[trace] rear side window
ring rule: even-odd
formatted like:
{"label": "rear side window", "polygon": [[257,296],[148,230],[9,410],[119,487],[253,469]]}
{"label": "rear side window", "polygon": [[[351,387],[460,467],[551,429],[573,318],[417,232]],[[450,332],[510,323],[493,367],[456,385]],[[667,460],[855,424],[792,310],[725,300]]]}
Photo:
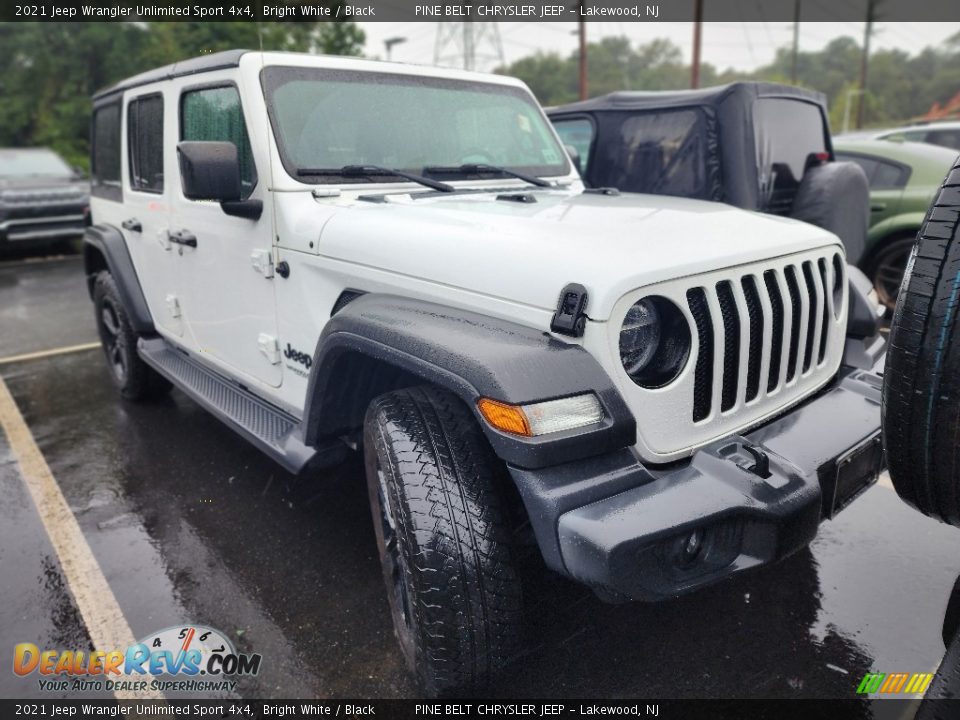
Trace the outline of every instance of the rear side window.
{"label": "rear side window", "polygon": [[960,150],[960,130],[931,130],[926,137],[926,142],[942,146],[956,150]]}
{"label": "rear side window", "polygon": [[882,161],[878,161],[876,170],[870,178],[870,187],[873,189],[897,189],[905,186],[910,175],[910,171],[906,168],[896,164]]}
{"label": "rear side window", "polygon": [[128,130],[128,148],[130,183],[132,189],[148,192],[159,193],[163,191],[163,97],[157,94],[135,99],[128,106],[127,126]]}
{"label": "rear side window", "polygon": [[826,153],[827,147],[824,119],[819,106],[808,102],[783,98],[761,98],[756,101],[754,108],[760,199],[761,210],[785,214],[790,211],[797,188],[804,174],[810,154]]}
{"label": "rear side window", "polygon": [[707,121],[700,109],[679,109],[670,111],[635,114],[611,113],[606,120],[605,139],[598,145],[590,179],[596,184],[618,188],[622,191],[707,199],[711,198],[713,190],[708,177],[711,160],[706,149]]}
{"label": "rear side window", "polygon": [[859,165],[863,170],[868,180],[872,183],[872,178],[878,166],[878,161],[874,159],[858,155],[849,155],[838,151],[835,155],[837,161],[846,162],[853,162]]}
{"label": "rear side window", "polygon": [[588,169],[591,148],[594,136],[594,125],[592,121],[586,118],[553,121],[555,128],[563,144],[575,148],[580,158],[581,173],[585,175]]}
{"label": "rear side window", "polygon": [[898,189],[905,186],[910,176],[910,170],[902,165],[867,156],[837,152],[836,160],[846,162],[855,162],[863,169],[868,181],[871,190],[890,189]]}
{"label": "rear side window", "polygon": [[181,139],[191,141],[227,141],[235,144],[238,151],[241,174],[242,198],[247,198],[255,187],[257,178],[252,152],[243,115],[238,90],[233,86],[223,86],[186,91],[182,96],[181,105]]}
{"label": "rear side window", "polygon": [[100,106],[95,111],[93,116],[91,172],[92,176],[92,193],[97,196],[119,200],[121,196],[120,190],[121,180],[121,141],[120,130],[121,108],[119,98],[116,102]]}

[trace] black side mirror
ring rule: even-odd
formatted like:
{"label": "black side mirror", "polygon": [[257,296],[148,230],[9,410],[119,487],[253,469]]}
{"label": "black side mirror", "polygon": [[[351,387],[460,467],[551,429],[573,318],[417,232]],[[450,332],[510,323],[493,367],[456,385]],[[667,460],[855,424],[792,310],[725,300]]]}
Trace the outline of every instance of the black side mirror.
{"label": "black side mirror", "polygon": [[222,202],[238,201],[241,197],[241,183],[239,161],[236,145],[230,142],[198,141],[182,141],[177,146],[178,157],[182,189],[186,198],[193,200],[210,200]]}
{"label": "black side mirror", "polygon": [[261,199],[241,199],[241,178],[238,152],[235,143],[214,141],[181,141],[177,147],[182,189],[186,198],[193,200],[206,200],[219,201],[224,214],[257,221],[262,213],[263,205]]}
{"label": "black side mirror", "polygon": [[573,145],[567,144],[564,147],[572,162],[581,176],[583,172],[582,165],[582,160],[578,150]]}

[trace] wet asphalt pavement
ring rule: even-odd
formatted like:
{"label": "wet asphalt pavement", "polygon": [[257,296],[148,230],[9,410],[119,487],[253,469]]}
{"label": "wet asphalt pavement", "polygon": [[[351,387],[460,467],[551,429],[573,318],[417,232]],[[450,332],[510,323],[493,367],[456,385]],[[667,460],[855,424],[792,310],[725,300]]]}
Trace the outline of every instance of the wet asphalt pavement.
{"label": "wet asphalt pavement", "polygon": [[[120,402],[98,349],[4,364],[2,358],[97,340],[79,258],[39,263],[0,263],[0,371],[71,508],[136,637],[188,621],[215,627],[229,635],[240,651],[263,654],[261,675],[240,684],[245,697],[406,697],[416,695],[394,644],[359,461],[309,477],[293,478],[178,392],[152,406]],[[525,587],[528,632],[523,651],[494,690],[498,696],[573,697],[758,697],[851,698],[865,672],[933,672],[944,653],[940,627],[948,597],[960,570],[960,532],[936,523],[905,506],[883,480],[834,520],[823,524],[814,545],[787,560],[679,600],[653,605],[605,605],[584,589],[540,570]],[[14,643],[29,641],[48,648],[89,648],[91,641],[6,441],[0,433],[0,654],[12,653]],[[0,697],[52,697],[38,691],[35,679],[25,680],[0,671]]]}

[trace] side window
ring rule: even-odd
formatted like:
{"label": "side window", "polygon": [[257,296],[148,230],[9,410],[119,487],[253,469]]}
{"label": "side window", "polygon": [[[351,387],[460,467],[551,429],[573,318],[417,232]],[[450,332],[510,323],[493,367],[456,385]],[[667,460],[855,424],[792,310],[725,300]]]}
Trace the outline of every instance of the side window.
{"label": "side window", "polygon": [[238,150],[241,174],[242,198],[246,199],[255,188],[257,177],[252,152],[242,111],[238,90],[232,86],[205,88],[184,92],[181,99],[181,140],[198,141],[228,141],[234,143]]}
{"label": "side window", "polygon": [[878,166],[878,161],[874,159],[858,155],[851,155],[840,152],[835,152],[836,161],[845,162],[853,162],[859,165],[863,170],[872,188],[873,185],[873,178]]}
{"label": "side window", "polygon": [[581,174],[586,175],[590,158],[590,151],[595,132],[593,122],[586,118],[576,118],[578,119],[560,120],[554,122],[554,126],[563,144],[574,147],[580,156]]}
{"label": "side window", "polygon": [[906,184],[910,174],[909,170],[899,165],[882,161],[878,161],[876,170],[870,178],[870,185],[871,189],[894,189],[903,188]]}
{"label": "side window", "polygon": [[960,130],[933,130],[928,133],[926,140],[929,143],[939,145],[956,150],[960,150]]}
{"label": "side window", "polygon": [[810,155],[826,152],[827,144],[824,120],[820,106],[806,101],[783,98],[760,98],[755,102],[754,113],[761,210],[778,214],[789,214],[799,184],[805,172]]}
{"label": "side window", "polygon": [[592,181],[597,184],[618,188],[622,191],[705,199],[711,199],[717,190],[710,181],[710,169],[714,166],[707,147],[707,119],[703,110],[681,108],[633,114],[617,113],[601,120],[601,141],[596,148]]}
{"label": "side window", "polygon": [[130,185],[132,189],[147,192],[159,193],[163,191],[163,97],[157,94],[134,99],[128,106],[127,120]]}
{"label": "side window", "polygon": [[93,114],[91,172],[92,178],[92,193],[96,196],[119,200],[121,196],[121,140],[120,133],[121,105],[119,100],[97,108]]}
{"label": "side window", "polygon": [[871,190],[886,189],[896,189],[904,187],[910,175],[910,171],[905,167],[895,163],[885,161],[878,158],[840,152],[835,152],[836,160],[844,162],[854,162],[860,165],[866,175]]}

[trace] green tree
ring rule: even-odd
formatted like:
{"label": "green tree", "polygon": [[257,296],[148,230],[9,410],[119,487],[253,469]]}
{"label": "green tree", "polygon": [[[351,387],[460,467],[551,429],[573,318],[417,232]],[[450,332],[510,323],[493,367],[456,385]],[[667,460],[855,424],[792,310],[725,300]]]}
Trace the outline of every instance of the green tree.
{"label": "green tree", "polygon": [[360,55],[365,40],[363,31],[353,22],[322,23],[280,22],[259,24],[246,22],[142,22],[78,23],[61,22],[55,23],[0,23],[0,142],[0,146],[51,146],[70,162],[84,167],[88,164],[90,99],[94,92],[139,72],[202,54],[233,48],[305,51],[332,54]]}

